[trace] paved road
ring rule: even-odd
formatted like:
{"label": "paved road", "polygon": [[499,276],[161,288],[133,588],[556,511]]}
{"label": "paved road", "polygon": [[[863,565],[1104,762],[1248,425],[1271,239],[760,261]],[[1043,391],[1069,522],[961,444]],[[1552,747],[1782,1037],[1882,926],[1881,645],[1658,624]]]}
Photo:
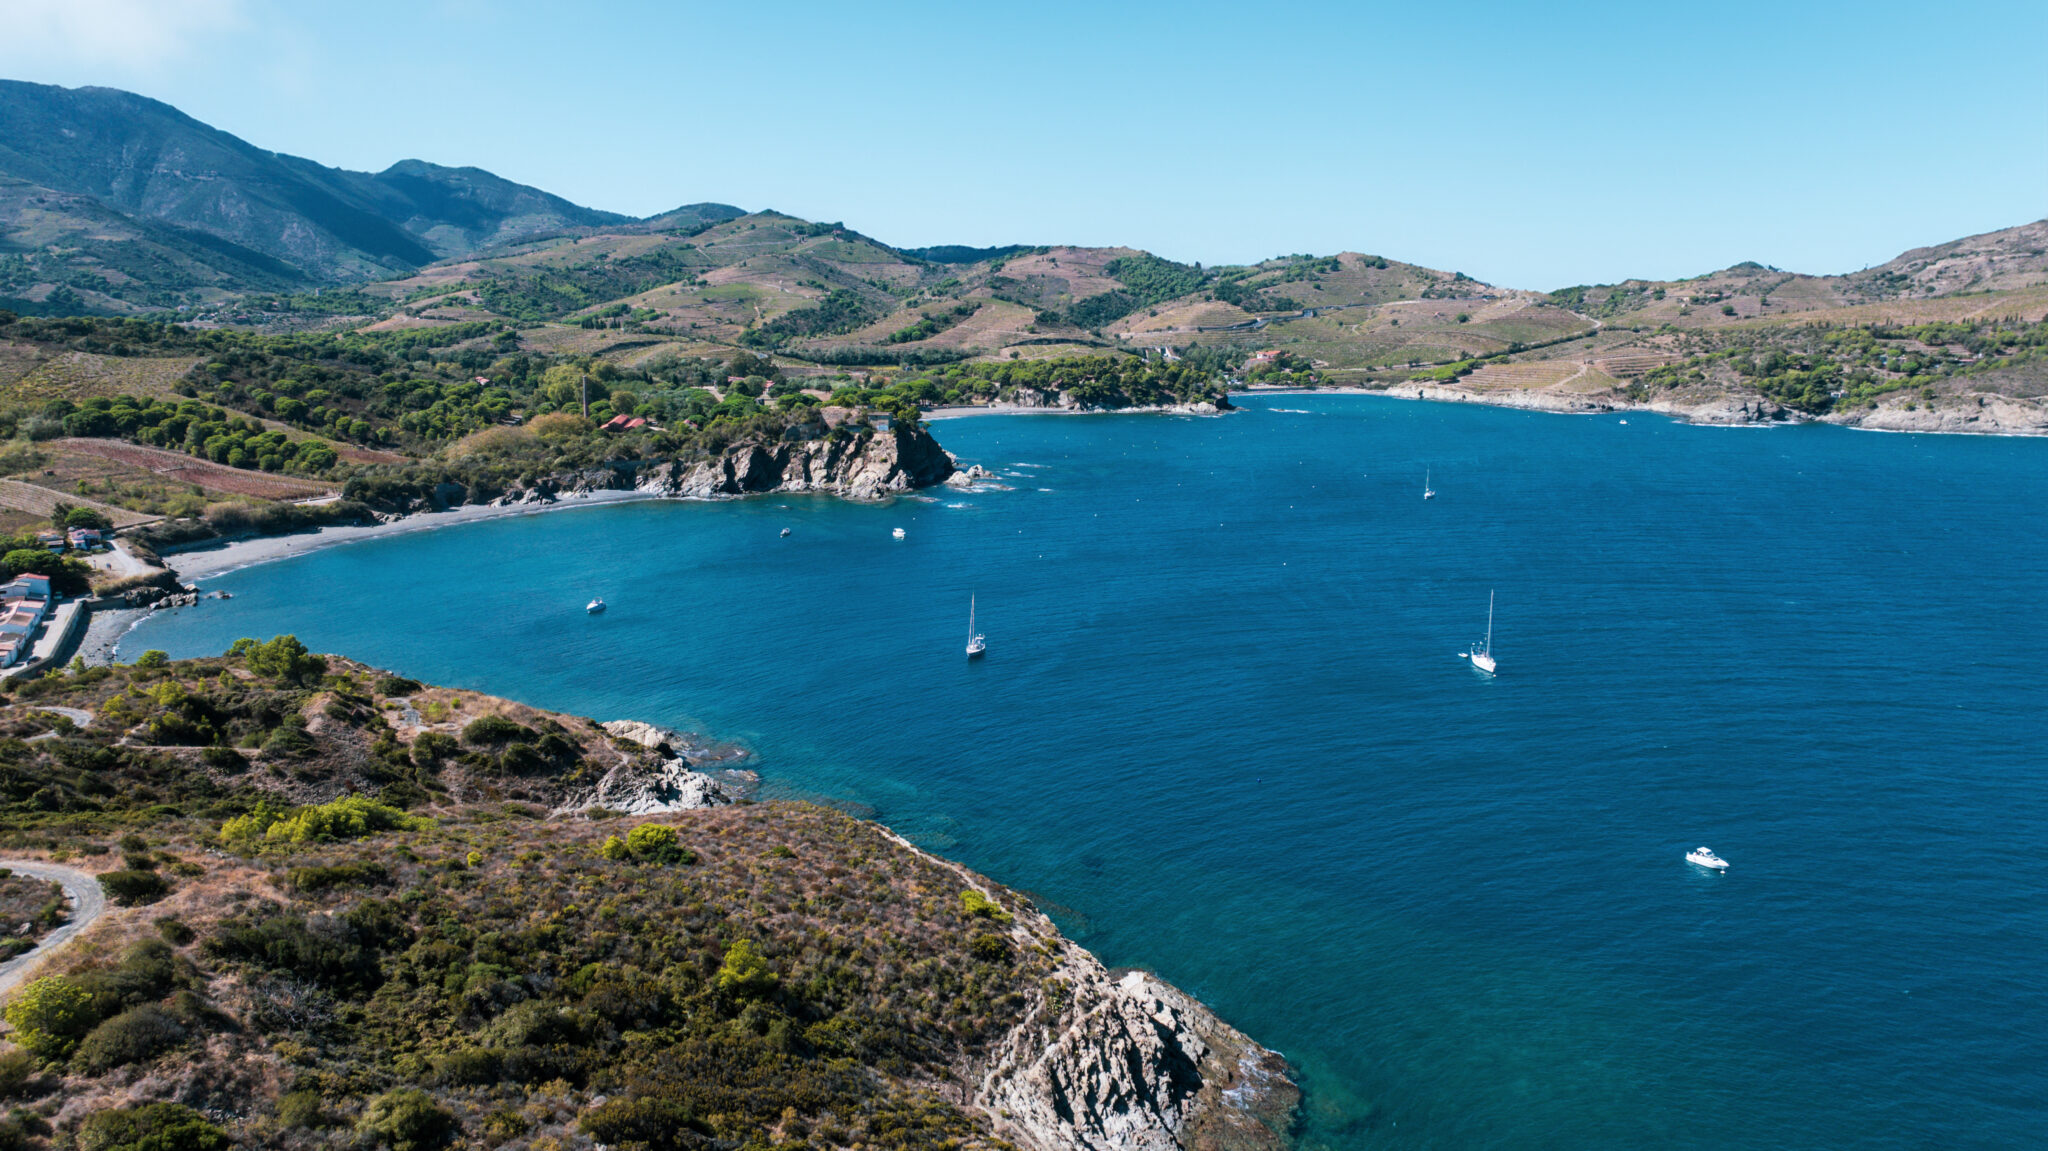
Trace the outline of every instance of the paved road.
{"label": "paved road", "polygon": [[0,965],[0,997],[8,994],[20,984],[38,962],[81,931],[106,910],[103,890],[95,877],[83,871],[44,862],[0,860],[0,866],[18,873],[61,884],[71,902],[71,918],[65,925],[47,935],[35,949]]}

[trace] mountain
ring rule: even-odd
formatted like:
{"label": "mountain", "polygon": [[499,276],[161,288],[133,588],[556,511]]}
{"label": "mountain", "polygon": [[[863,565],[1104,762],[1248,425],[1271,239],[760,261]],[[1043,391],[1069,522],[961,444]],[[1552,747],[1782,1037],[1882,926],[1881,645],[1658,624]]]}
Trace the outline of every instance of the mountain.
{"label": "mountain", "polygon": [[[0,255],[27,257],[45,273],[40,282],[98,292],[108,306],[163,307],[163,290],[196,302],[209,297],[203,289],[259,290],[384,278],[444,259],[551,233],[632,224],[630,217],[589,209],[487,172],[406,160],[376,174],[350,172],[262,149],[148,98],[112,89],[59,87],[0,80],[0,172],[11,192],[0,207]],[[51,236],[92,236],[91,251],[50,250]],[[739,213],[718,204],[679,210],[694,221]],[[130,269],[154,261],[177,266],[175,275],[139,278]],[[138,245],[152,254],[130,255],[122,245]],[[134,286],[154,279],[157,294]]]}

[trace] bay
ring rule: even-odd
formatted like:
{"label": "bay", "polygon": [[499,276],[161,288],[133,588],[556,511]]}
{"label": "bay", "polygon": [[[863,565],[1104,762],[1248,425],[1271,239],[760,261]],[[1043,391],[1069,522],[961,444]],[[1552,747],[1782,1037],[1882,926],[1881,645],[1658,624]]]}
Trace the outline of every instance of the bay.
{"label": "bay", "polygon": [[[880,507],[776,496],[729,503],[641,503],[502,520],[339,547],[209,580],[236,597],[152,618],[122,644],[189,657],[278,632],[406,674],[602,718],[640,718],[741,741],[756,752],[766,794],[843,802],[1036,898],[1105,962],[1154,969],[1297,1063],[1309,1091],[1300,1139],[1308,1148],[2012,1146],[2048,1140],[2048,901],[2044,903],[2040,582],[2047,565],[2048,442],[1876,435],[1821,426],[1734,430],[1345,396],[1263,396],[1231,416],[972,417],[934,425],[946,447],[997,472],[1008,490],[942,491]],[[1455,658],[1485,628],[1488,593],[1498,594],[1496,679]],[[1724,876],[1686,865],[1683,851],[1704,842],[1732,863]],[[963,659],[970,593],[991,653]]]}

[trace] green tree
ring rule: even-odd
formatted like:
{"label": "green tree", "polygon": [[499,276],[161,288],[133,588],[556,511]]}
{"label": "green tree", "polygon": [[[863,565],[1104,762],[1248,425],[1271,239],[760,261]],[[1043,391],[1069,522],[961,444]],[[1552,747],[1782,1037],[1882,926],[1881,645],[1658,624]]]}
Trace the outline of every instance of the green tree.
{"label": "green tree", "polygon": [[680,845],[674,828],[658,824],[643,824],[631,830],[626,839],[626,847],[633,857],[644,862],[663,864],[694,861],[695,855]]}
{"label": "green tree", "polygon": [[145,668],[153,669],[167,667],[170,662],[167,652],[159,649],[148,649],[135,659],[134,667]]}
{"label": "green tree", "polygon": [[765,957],[753,941],[741,938],[728,948],[716,978],[718,989],[743,997],[763,997],[775,989],[780,979],[769,966]]}
{"label": "green tree", "polygon": [[243,657],[249,670],[264,677],[308,686],[316,684],[325,673],[327,666],[325,657],[313,654],[293,635],[286,634],[263,643],[247,637],[237,640],[228,651],[229,655]]}
{"label": "green tree", "polygon": [[83,987],[63,976],[50,976],[33,981],[5,1008],[4,1017],[13,1030],[12,1040],[19,1046],[41,1059],[53,1061],[67,1057],[80,1040],[100,1021],[101,1015],[93,995]]}

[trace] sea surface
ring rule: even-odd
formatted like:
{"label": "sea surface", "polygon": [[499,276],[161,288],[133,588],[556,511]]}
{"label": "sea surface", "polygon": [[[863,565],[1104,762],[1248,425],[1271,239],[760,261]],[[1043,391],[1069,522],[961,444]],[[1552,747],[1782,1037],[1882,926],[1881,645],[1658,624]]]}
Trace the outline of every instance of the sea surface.
{"label": "sea surface", "polygon": [[[934,425],[942,443],[1008,487],[859,506],[823,497],[633,504],[482,523],[345,546],[209,580],[235,596],[144,623],[121,648],[195,656],[279,632],[407,674],[601,718],[639,718],[737,740],[754,749],[767,794],[830,798],[1032,895],[1105,963],[1155,970],[1297,1064],[1308,1093],[1300,1140],[1308,1148],[1986,1148],[2048,1145],[2048,785],[2044,786],[2048,440],[1867,434],[1824,426],[1741,430],[1344,396],[1264,396],[1233,416],[972,417]],[[1499,678],[1484,678],[1457,655],[1483,633],[1493,592]],[[963,659],[971,594],[991,649],[983,662]],[[1732,863],[1718,875],[1683,861],[1701,843]]]}

